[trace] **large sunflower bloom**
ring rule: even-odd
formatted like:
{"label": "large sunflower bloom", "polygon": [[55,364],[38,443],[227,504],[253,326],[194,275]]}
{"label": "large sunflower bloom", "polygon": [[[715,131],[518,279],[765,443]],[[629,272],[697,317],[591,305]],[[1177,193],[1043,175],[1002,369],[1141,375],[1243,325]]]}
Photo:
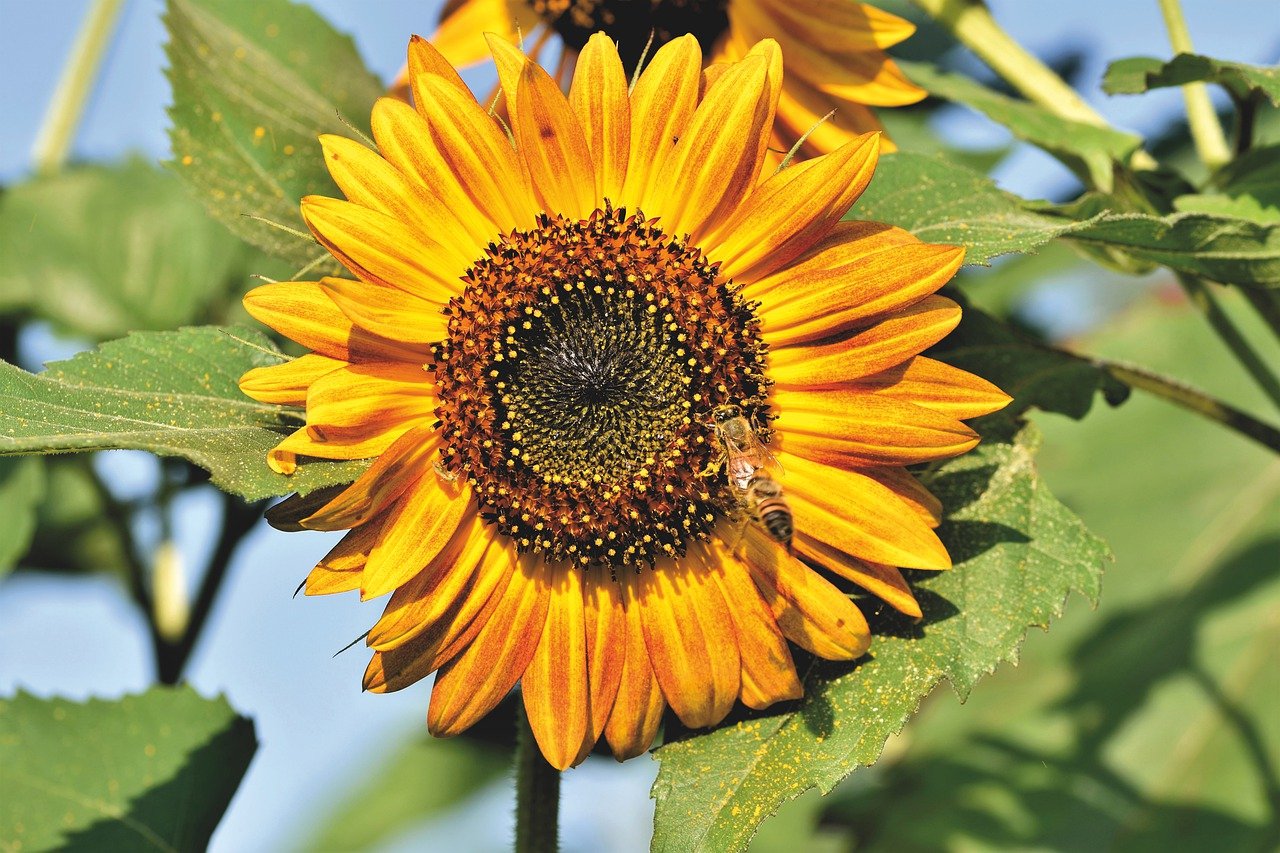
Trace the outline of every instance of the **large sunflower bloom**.
{"label": "large sunflower bloom", "polygon": [[[363,599],[392,595],[366,642],[375,650],[364,681],[370,691],[398,690],[436,671],[427,719],[432,733],[452,736],[476,722],[519,682],[531,725],[546,758],[559,769],[579,762],[602,735],[620,759],[646,751],[667,705],[691,728],[714,725],[740,700],[756,709],[802,694],[787,641],[827,659],[854,660],[868,650],[869,628],[857,606],[823,571],[864,588],[907,614],[921,613],[898,568],[947,569],[950,558],[934,533],[939,505],[903,467],[967,451],[979,438],[959,420],[1000,409],[1009,398],[981,379],[917,354],[954,328],[960,308],[933,293],[956,272],[963,250],[921,243],[902,229],[840,219],[871,178],[879,136],[860,136],[831,153],[770,175],[761,173],[782,82],[779,46],[764,40],[709,80],[696,38],[678,37],[659,50],[631,93],[613,42],[598,34],[584,48],[569,95],[508,41],[490,39],[508,103],[510,137],[432,46],[416,38],[409,47],[415,108],[391,97],[377,102],[371,121],[379,152],[338,136],[321,139],[332,176],[349,200],[308,197],[301,209],[314,234],[357,278],[268,284],[246,295],[249,313],[314,352],[245,374],[241,387],[259,401],[306,406],[306,424],[271,452],[268,464],[287,474],[305,457],[375,460],[355,484],[283,503],[272,519],[284,527],[350,531],[307,577],[308,594],[359,590]],[[776,456],[794,522],[793,555],[749,517],[722,466],[725,448],[708,422],[719,406],[737,406]]]}
{"label": "large sunflower bloom", "polygon": [[[497,32],[514,41],[522,35],[533,57],[556,37],[562,48],[559,76],[565,76],[593,32],[604,31],[616,42],[627,70],[637,67],[650,36],[658,46],[686,33],[697,37],[709,64],[740,60],[759,39],[776,38],[789,71],[779,98],[771,148],[784,153],[809,132],[799,154],[802,158],[832,152],[859,134],[882,128],[871,108],[902,106],[918,102],[927,94],[908,80],[884,51],[914,34],[913,23],[869,5],[848,0],[449,0],[442,11],[439,28],[430,40],[453,65],[461,67],[488,59],[482,32]],[[882,140],[882,150],[893,150],[888,140]],[[833,119],[823,122],[822,118],[835,110]]]}

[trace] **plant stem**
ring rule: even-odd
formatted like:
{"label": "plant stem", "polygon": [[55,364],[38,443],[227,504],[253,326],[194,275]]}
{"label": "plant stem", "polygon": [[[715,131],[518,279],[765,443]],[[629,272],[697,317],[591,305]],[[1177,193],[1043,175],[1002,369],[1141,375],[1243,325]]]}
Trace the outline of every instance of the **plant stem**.
{"label": "plant stem", "polygon": [[1266,322],[1279,341],[1280,339],[1280,295],[1273,290],[1263,290],[1252,288],[1241,288],[1248,300],[1262,319]]}
{"label": "plant stem", "polygon": [[1280,409],[1280,382],[1263,359],[1239,331],[1229,316],[1221,307],[1209,284],[1194,276],[1178,275],[1178,280],[1191,301],[1202,313],[1218,335],[1245,369],[1273,403]]}
{"label": "plant stem", "polygon": [[188,623],[181,637],[176,642],[167,642],[157,651],[157,678],[163,684],[176,684],[181,677],[209,616],[237,547],[261,515],[262,504],[245,504],[231,495],[220,493],[223,509],[223,523],[217,544],[208,564],[192,607]]}
{"label": "plant stem", "polygon": [[107,46],[111,40],[124,0],[95,0],[81,27],[45,115],[32,152],[34,167],[39,174],[54,173],[64,165]]}
{"label": "plant stem", "polygon": [[[1232,157],[1224,133],[1210,99],[1206,85],[1202,82],[1184,84],[1182,87],[1191,134],[1200,160],[1212,171],[1228,163]],[[1170,42],[1175,54],[1189,54],[1194,52],[1188,28],[1178,0],[1158,0],[1165,22]]]}
{"label": "plant stem", "polygon": [[1234,407],[1220,401],[1186,384],[1139,367],[1097,358],[1079,357],[1132,388],[1139,389],[1203,416],[1254,440],[1280,455],[1280,430]]}
{"label": "plant stem", "polygon": [[517,700],[517,739],[515,765],[516,787],[516,828],[515,853],[554,853],[558,848],[558,815],[560,780],[560,773],[546,762],[531,730],[523,703]]}

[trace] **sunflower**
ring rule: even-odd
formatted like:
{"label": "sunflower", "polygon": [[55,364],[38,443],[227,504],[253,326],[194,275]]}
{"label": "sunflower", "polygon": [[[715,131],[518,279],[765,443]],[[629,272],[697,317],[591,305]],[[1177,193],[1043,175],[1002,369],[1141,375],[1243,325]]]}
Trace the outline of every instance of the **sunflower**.
{"label": "sunflower", "polygon": [[[879,134],[865,134],[826,155],[769,174],[762,168],[782,84],[780,47],[764,40],[709,79],[695,37],[677,37],[658,50],[631,92],[613,41],[601,33],[585,44],[567,98],[550,75],[505,39],[489,39],[507,100],[508,127],[478,103],[440,52],[419,38],[409,45],[414,104],[382,98],[371,115],[377,153],[343,137],[320,138],[330,172],[348,200],[308,196],[301,210],[315,237],[356,277],[262,285],[244,298],[250,314],[313,352],[245,375],[240,386],[258,401],[306,407],[306,424],[269,453],[268,465],[287,474],[306,458],[374,460],[354,484],[284,501],[271,515],[281,528],[349,531],[305,579],[308,595],[359,589],[362,599],[391,596],[368,636],[367,690],[397,691],[435,672],[427,723],[434,735],[455,735],[486,715],[519,681],[532,730],[547,760],[559,769],[576,764],[603,735],[619,760],[647,750],[667,706],[690,728],[719,722],[738,699],[754,709],[802,695],[788,642],[826,659],[857,660],[869,647],[868,623],[841,583],[852,582],[908,614],[921,613],[898,567],[946,570],[949,555],[934,533],[940,506],[903,467],[963,453],[979,439],[960,419],[993,412],[1009,399],[990,383],[918,354],[957,325],[961,309],[935,292],[961,265],[962,249],[923,243],[894,226],[840,219],[872,177]],[[750,471],[783,486],[783,519],[793,523],[791,540],[760,520],[725,464],[747,460]],[[732,459],[718,416],[746,428],[746,450]]]}
{"label": "sunflower", "polygon": [[[562,49],[557,78],[565,78],[594,31],[605,31],[617,44],[625,69],[638,68],[651,37],[657,47],[687,33],[698,39],[708,64],[733,62],[746,56],[751,45],[764,38],[776,38],[789,71],[779,98],[771,146],[774,164],[801,139],[805,140],[798,154],[802,158],[832,152],[859,134],[882,128],[871,108],[902,106],[919,102],[927,94],[908,80],[884,51],[910,37],[915,30],[913,23],[869,5],[848,0],[449,0],[442,10],[439,28],[431,40],[449,62],[461,68],[488,58],[483,32],[498,32],[509,40],[526,39],[533,59],[557,36]],[[400,91],[407,91],[407,72],[401,75]],[[894,150],[887,139],[881,139],[882,151]]]}

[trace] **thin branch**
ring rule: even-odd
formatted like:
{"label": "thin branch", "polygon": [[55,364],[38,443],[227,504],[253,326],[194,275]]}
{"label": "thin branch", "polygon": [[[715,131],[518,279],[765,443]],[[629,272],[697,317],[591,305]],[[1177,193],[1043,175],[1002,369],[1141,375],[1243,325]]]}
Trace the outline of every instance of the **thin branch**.
{"label": "thin branch", "polygon": [[1201,312],[1227,347],[1276,407],[1280,409],[1280,382],[1265,361],[1239,331],[1230,317],[1221,306],[1208,283],[1194,276],[1178,275],[1177,279],[1192,302]]}

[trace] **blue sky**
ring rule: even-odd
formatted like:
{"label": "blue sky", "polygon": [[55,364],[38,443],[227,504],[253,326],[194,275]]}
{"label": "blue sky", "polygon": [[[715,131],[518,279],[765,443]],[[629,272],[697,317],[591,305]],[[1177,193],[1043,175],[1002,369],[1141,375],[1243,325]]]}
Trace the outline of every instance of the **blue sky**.
{"label": "blue sky", "polygon": [[[241,791],[214,839],[216,851],[286,849],[339,793],[344,780],[355,781],[392,749],[425,726],[426,686],[387,696],[364,695],[359,690],[366,659],[357,649],[334,658],[332,653],[365,630],[381,609],[346,596],[294,600],[293,591],[306,569],[333,544],[325,534],[287,535],[262,528],[254,532],[232,567],[223,594],[190,670],[191,681],[204,693],[226,692],[235,706],[256,719],[261,747]],[[25,575],[0,584],[0,695],[22,687],[42,695],[113,696],[147,687],[150,669],[144,631],[121,591],[104,579],[65,579]],[[1174,90],[1143,98],[1108,98],[1095,89],[1106,62],[1126,55],[1169,55],[1156,0],[1041,2],[990,0],[995,16],[1022,42],[1041,55],[1081,46],[1089,51],[1082,79],[1094,82],[1085,96],[1120,126],[1145,132],[1159,128],[1182,104]],[[73,150],[77,159],[110,160],[136,150],[156,159],[167,156],[161,0],[130,0]],[[31,143],[88,0],[0,0],[0,106],[0,182],[12,182],[28,174]],[[570,849],[647,850],[648,790],[656,765],[640,758],[621,768],[605,763],[570,772],[565,783],[565,827]],[[409,32],[429,33],[439,3],[414,0],[315,0],[312,5],[353,36],[371,68],[386,78],[399,68]],[[1245,61],[1274,63],[1280,50],[1280,19],[1275,0],[1183,0],[1198,51]],[[456,845],[468,850],[503,850],[508,844],[510,804],[505,789],[496,789],[447,825],[404,837],[391,850]],[[1064,180],[1061,168],[1039,152],[1020,150],[1001,166],[996,177],[1014,191],[1033,196],[1049,193]],[[209,545],[204,523],[209,495],[196,495],[177,512],[178,539],[194,565]],[[124,488],[141,488],[155,475],[149,458],[120,453],[104,461]],[[958,140],[981,144],[1002,139],[979,121],[956,113],[943,127]]]}

